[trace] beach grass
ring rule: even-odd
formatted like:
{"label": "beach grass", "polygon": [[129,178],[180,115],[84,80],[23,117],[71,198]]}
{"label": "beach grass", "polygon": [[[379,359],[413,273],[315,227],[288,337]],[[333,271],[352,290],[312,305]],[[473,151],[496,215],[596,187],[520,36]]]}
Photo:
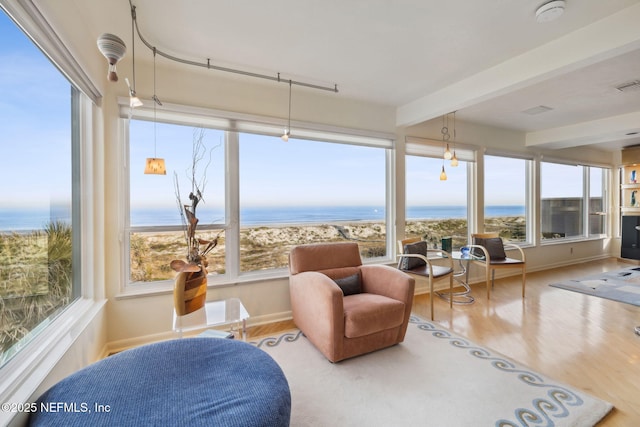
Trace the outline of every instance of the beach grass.
{"label": "beach grass", "polygon": [[[247,272],[283,268],[288,267],[288,254],[294,246],[312,243],[353,241],[359,243],[362,258],[374,258],[387,256],[385,223],[378,221],[361,221],[344,223],[297,225],[277,225],[246,227],[240,228],[240,271]],[[131,232],[130,273],[131,282],[145,282],[173,279],[175,273],[168,267],[172,259],[185,259],[185,248],[184,233],[180,231],[147,232]],[[429,242],[429,246],[435,248],[440,247],[442,237],[451,237],[455,249],[467,244],[467,219],[437,219],[435,220],[408,220],[405,228],[407,237],[418,236]],[[506,239],[516,241],[524,239],[524,217],[487,218],[486,223],[487,231],[496,231]],[[233,256],[225,251],[225,237],[221,234],[218,245],[207,257],[209,273],[225,274],[225,256]],[[214,237],[212,232],[212,236],[202,236],[206,239]]]}
{"label": "beach grass", "polygon": [[0,233],[0,345],[1,355],[0,360],[4,360],[5,352],[17,343],[41,322],[69,303],[72,292],[71,282],[72,278],[72,239],[71,226],[61,222],[52,222],[43,229],[27,233]]}
{"label": "beach grass", "polygon": [[[43,230],[24,233],[0,233],[0,313],[2,324],[0,331],[0,348],[4,352],[46,318],[69,303],[71,296],[72,246],[70,226],[60,223],[51,223]],[[381,220],[324,224],[252,226],[240,228],[240,272],[261,271],[288,267],[288,254],[294,246],[311,243],[352,241],[358,243],[363,260],[387,256],[385,224]],[[132,232],[130,236],[130,280],[132,284],[174,279],[175,273],[170,267],[171,260],[187,258],[184,230],[158,231]],[[405,229],[407,237],[419,236],[428,242],[430,247],[439,248],[442,237],[451,237],[454,249],[467,244],[467,219],[438,219],[434,220],[408,220]],[[504,238],[515,241],[524,239],[525,217],[500,217],[485,219],[485,230],[498,232]],[[209,273],[225,274],[225,257],[234,255],[226,252],[225,237],[224,233],[218,237],[218,244],[207,256]],[[205,239],[214,239],[218,231],[213,231],[209,237],[205,231],[201,237]]]}

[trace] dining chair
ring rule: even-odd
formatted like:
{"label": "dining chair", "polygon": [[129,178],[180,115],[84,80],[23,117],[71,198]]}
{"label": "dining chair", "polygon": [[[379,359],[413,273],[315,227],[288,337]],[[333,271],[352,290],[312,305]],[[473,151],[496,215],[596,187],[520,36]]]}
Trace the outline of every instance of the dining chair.
{"label": "dining chair", "polygon": [[[491,290],[494,285],[495,270],[509,268],[513,269],[518,268],[522,270],[522,297],[525,298],[526,270],[526,260],[524,252],[520,247],[514,244],[504,244],[498,233],[475,233],[471,235],[473,243],[469,246],[476,256],[480,256],[484,259],[473,259],[472,262],[485,267],[486,273],[487,299],[489,299]],[[506,251],[518,251],[520,258],[511,258],[506,256]],[[491,286],[489,277],[491,274]]]}
{"label": "dining chair", "polygon": [[[418,237],[402,239],[398,241],[398,268],[404,272],[409,274],[428,279],[430,296],[430,310],[431,320],[434,320],[434,281],[440,279],[449,278],[450,295],[453,295],[453,272],[454,274],[453,260],[450,253],[439,249],[428,249],[427,242]],[[443,260],[446,266],[442,266],[434,263],[434,258],[429,257],[430,252],[434,256]],[[450,308],[453,303],[453,298],[449,298]]]}

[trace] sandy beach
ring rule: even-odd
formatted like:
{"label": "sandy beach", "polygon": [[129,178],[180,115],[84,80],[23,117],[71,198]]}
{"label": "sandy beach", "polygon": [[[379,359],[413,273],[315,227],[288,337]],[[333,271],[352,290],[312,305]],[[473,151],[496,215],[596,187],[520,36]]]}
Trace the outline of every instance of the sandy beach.
{"label": "sandy beach", "polygon": [[[362,258],[374,258],[386,255],[385,241],[386,231],[383,222],[340,223],[317,225],[276,225],[249,227],[240,229],[240,265],[243,272],[287,267],[288,253],[293,246],[310,243],[348,241],[356,241],[360,245]],[[131,233],[131,282],[141,282],[172,279],[175,273],[169,268],[169,264],[173,259],[185,259],[185,244],[183,231],[155,232]],[[406,236],[420,236],[429,242],[429,247],[439,247],[442,237],[452,237],[454,248],[467,244],[467,219],[446,219],[444,220],[430,220],[406,221]],[[503,237],[517,240],[524,227],[525,221],[524,217],[498,217],[486,219],[486,231],[498,231]],[[209,271],[224,274],[225,244],[224,234],[219,237],[218,246],[208,255]],[[215,237],[216,232],[202,233],[200,237],[207,239]]]}

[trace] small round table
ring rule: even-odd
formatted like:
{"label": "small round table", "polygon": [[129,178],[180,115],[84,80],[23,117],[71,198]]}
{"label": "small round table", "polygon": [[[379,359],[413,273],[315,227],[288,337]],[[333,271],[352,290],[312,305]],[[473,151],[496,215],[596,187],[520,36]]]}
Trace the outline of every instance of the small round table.
{"label": "small round table", "polygon": [[470,295],[471,291],[470,287],[468,283],[469,279],[469,262],[473,260],[483,260],[485,256],[478,256],[474,255],[470,252],[454,251],[450,252],[452,259],[457,260],[460,266],[460,271],[454,272],[454,278],[464,289],[463,291],[453,292],[454,293],[439,291],[435,294],[448,301],[451,299],[454,304],[471,304],[475,301],[474,297]]}

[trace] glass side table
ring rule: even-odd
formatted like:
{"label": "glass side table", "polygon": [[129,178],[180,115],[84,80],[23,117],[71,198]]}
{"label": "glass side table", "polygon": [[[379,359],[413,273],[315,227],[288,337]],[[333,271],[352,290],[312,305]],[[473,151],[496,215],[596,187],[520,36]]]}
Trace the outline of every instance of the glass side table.
{"label": "glass side table", "polygon": [[222,300],[206,302],[204,307],[196,311],[183,316],[178,316],[173,310],[173,329],[181,338],[184,332],[211,327],[220,326],[231,325],[231,331],[238,327],[241,340],[246,340],[246,321],[250,316],[239,298],[230,298]]}
{"label": "glass side table", "polygon": [[454,278],[464,289],[463,291],[453,292],[454,293],[440,291],[435,293],[440,297],[448,301],[453,298],[453,304],[472,304],[475,300],[471,294],[471,290],[468,283],[469,279],[469,263],[473,260],[483,260],[485,256],[477,256],[468,251],[463,252],[459,251],[452,251],[451,254],[452,259],[458,261],[460,267],[459,271],[454,272]]}

